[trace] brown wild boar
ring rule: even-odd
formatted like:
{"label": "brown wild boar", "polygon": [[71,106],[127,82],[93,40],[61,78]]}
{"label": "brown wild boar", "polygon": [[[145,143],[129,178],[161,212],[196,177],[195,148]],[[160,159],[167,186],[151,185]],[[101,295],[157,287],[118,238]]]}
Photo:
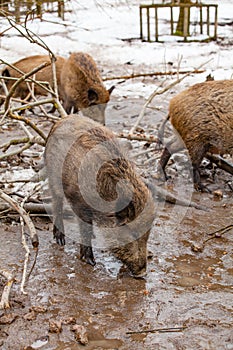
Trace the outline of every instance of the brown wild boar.
{"label": "brown wild boar", "polygon": [[53,234],[58,244],[65,245],[65,239],[63,217],[63,200],[67,199],[78,219],[80,236],[80,258],[94,266],[95,261],[92,249],[93,224],[97,225],[105,238],[110,242],[109,246],[114,255],[124,263],[135,277],[140,277],[145,274],[147,261],[147,242],[155,215],[155,205],[150,191],[138,174],[132,163],[127,159],[122,151],[119,143],[112,132],[105,127],[89,118],[77,115],[70,115],[56,123],[49,134],[46,145],[44,158],[51,192],[53,200]]}
{"label": "brown wild boar", "polygon": [[[37,67],[46,62],[51,62],[48,55],[34,55],[36,56],[31,56],[21,59],[11,65],[15,66],[18,69],[24,73],[28,73]],[[37,72],[35,76],[35,80],[39,81],[48,82],[53,89],[53,79],[51,65],[44,68]],[[14,97],[20,97],[21,99],[25,99],[29,93],[29,90],[26,82],[21,82],[18,86],[14,94]],[[65,60],[63,57],[57,56],[56,65],[56,74],[57,78],[58,90],[59,90],[61,84],[60,79],[61,71]],[[23,75],[14,69],[8,66],[2,70],[2,75],[8,77],[19,78]],[[46,90],[34,83],[34,90],[35,94],[42,95],[46,95],[48,94]],[[15,80],[7,80],[6,83],[8,90],[10,89],[15,82]],[[0,94],[3,94],[3,89],[1,86],[0,90]],[[3,99],[1,105],[4,101]]]}
{"label": "brown wild boar", "polygon": [[[105,125],[105,113],[106,103],[110,100],[110,95],[114,88],[114,86],[108,90],[104,87],[101,76],[94,60],[90,55],[82,52],[78,52],[76,53],[72,53],[68,59],[58,56],[57,55],[56,68],[56,72],[58,91],[61,100],[65,110],[69,114],[73,108],[74,113],[82,110],[84,114]],[[28,73],[33,69],[45,62],[50,62],[49,56],[43,55],[37,55],[24,58],[14,63],[13,65],[24,73]],[[42,69],[36,74],[35,79],[40,81],[48,82],[53,89],[52,67],[49,66]],[[13,97],[20,97],[21,99],[25,99],[29,92],[27,84],[23,81],[17,88]],[[12,68],[7,67],[3,70],[2,75],[9,77],[19,78],[22,75]],[[42,95],[47,95],[47,91],[35,84],[35,94]],[[8,90],[11,88],[15,81],[7,80],[7,86]],[[4,94],[3,87],[0,87],[0,94]],[[4,101],[3,98],[0,102],[1,105]]]}
{"label": "brown wild boar", "polygon": [[68,114],[72,112],[74,113],[86,109],[83,114],[103,124],[105,123],[104,114],[107,102],[109,101],[110,95],[114,88],[114,86],[108,90],[104,87],[100,73],[94,60],[90,55],[82,52],[76,52],[71,54],[64,64],[61,74],[61,92],[60,96],[63,101],[65,110]]}
{"label": "brown wild boar", "polygon": [[[170,102],[168,119],[170,119],[172,125],[181,137],[189,153],[193,168],[194,184],[196,189],[203,190],[205,186],[201,185],[199,167],[203,159],[208,153],[213,154],[233,154],[233,80],[221,80],[219,81],[209,81],[196,84],[183,91],[176,96],[172,98]],[[164,150],[160,159],[160,167],[165,172],[165,167],[171,155],[175,151],[171,151],[171,147],[167,146]]]}

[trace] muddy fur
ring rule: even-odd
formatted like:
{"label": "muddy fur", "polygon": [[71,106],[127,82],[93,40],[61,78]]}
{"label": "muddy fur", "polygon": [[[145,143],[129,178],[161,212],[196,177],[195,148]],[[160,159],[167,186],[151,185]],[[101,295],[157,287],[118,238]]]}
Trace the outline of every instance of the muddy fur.
{"label": "muddy fur", "polygon": [[102,80],[100,73],[95,62],[91,56],[85,53],[79,52],[72,53],[65,63],[61,75],[62,86],[61,91],[61,98],[64,102],[64,107],[67,113],[69,113],[73,110],[74,113],[80,110],[88,108],[85,112],[85,115],[103,124],[103,117],[106,104],[109,100],[112,89],[107,90],[104,86]]}
{"label": "muddy fur", "polygon": [[54,206],[54,235],[58,243],[65,244],[64,229],[62,217],[63,196],[65,196],[79,220],[82,241],[81,248],[81,258],[94,265],[94,258],[91,247],[91,240],[93,236],[92,226],[93,222],[104,231],[104,237],[111,241],[112,252],[127,266],[133,275],[140,276],[146,272],[147,248],[147,242],[155,214],[155,208],[151,193],[139,175],[131,162],[127,159],[122,151],[119,143],[110,130],[88,118],[75,115],[71,115],[55,124],[49,135],[45,151],[45,160]]}
{"label": "muddy fur", "polygon": [[[194,181],[196,185],[200,187],[200,182],[199,167],[203,159],[208,153],[223,154],[232,154],[233,148],[233,80],[222,80],[220,81],[209,81],[202,83],[196,84],[180,93],[171,99],[169,107],[169,118],[171,123],[182,139],[189,153],[194,172]],[[160,160],[161,167],[164,169],[171,155],[171,150],[165,149]]]}

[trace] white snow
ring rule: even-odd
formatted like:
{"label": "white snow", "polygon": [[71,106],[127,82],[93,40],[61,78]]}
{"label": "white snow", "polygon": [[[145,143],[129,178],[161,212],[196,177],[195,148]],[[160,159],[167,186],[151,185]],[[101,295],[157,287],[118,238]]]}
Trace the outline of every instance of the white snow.
{"label": "white snow", "polygon": [[[232,0],[208,0],[204,2],[218,4],[218,24],[229,23],[229,25],[218,25],[218,41],[206,43],[197,42],[183,43],[177,41],[178,37],[163,36],[164,43],[142,42],[139,38],[139,3],[150,3],[150,1],[128,0],[74,0],[65,2],[66,12],[64,22],[54,14],[44,14],[42,21],[35,19],[28,22],[28,28],[38,35],[50,48],[56,54],[68,57],[71,51],[85,51],[92,55],[96,61],[103,75],[111,76],[116,75],[160,71],[168,70],[167,62],[173,62],[172,69],[176,72],[179,60],[181,59],[180,70],[189,70],[197,67],[206,62],[204,74],[198,74],[190,76],[181,87],[201,81],[210,73],[217,79],[231,79],[233,70],[232,56],[233,28],[232,22],[233,4]],[[45,50],[39,46],[30,42],[12,28],[4,33],[0,40],[0,58],[9,62],[13,62],[23,57],[36,54],[46,54]],[[118,86],[114,93],[120,97],[120,95],[147,98],[154,89],[155,81],[147,82],[132,79]],[[5,19],[1,19],[1,32],[10,27]],[[131,41],[121,40],[131,38]],[[111,85],[111,82],[106,82],[106,85]],[[164,16],[168,16],[164,10]]]}

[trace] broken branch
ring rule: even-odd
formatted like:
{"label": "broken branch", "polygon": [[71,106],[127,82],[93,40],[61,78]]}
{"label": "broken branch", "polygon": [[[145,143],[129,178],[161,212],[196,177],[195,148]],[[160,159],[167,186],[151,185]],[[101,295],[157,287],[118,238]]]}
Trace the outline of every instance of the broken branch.
{"label": "broken branch", "polygon": [[[169,76],[173,75],[177,75],[177,72],[174,72],[171,71],[167,72],[161,72],[143,73],[133,73],[129,75],[116,76],[108,77],[103,78],[103,81],[114,80],[125,80],[132,79],[140,77],[145,77],[160,76],[164,76],[169,75]],[[196,69],[192,71],[179,71],[179,74],[194,74],[192,73],[199,74],[205,72],[205,70],[200,70]]]}
{"label": "broken branch", "polygon": [[34,225],[29,215],[18,203],[18,202],[13,199],[8,195],[6,194],[0,189],[0,198],[1,198],[9,204],[12,208],[18,212],[20,216],[24,219],[24,221],[28,227],[30,234],[31,240],[33,247],[38,247],[39,243],[38,236]]}
{"label": "broken branch", "polygon": [[132,128],[131,127],[130,133],[134,133],[134,132],[139,124],[143,118],[145,113],[145,111],[148,106],[152,101],[156,95],[160,95],[164,93],[179,83],[191,74],[205,65],[213,59],[211,59],[206,62],[202,64],[197,68],[194,69],[194,70],[187,73],[182,77],[177,79],[173,82],[164,88],[160,90],[158,90],[158,88],[150,95],[143,107],[136,122]]}
{"label": "broken branch", "polygon": [[0,274],[7,279],[7,283],[6,284],[3,291],[0,303],[0,310],[3,309],[10,308],[10,304],[9,299],[10,291],[15,279],[14,274],[7,271],[3,269],[0,269]]}

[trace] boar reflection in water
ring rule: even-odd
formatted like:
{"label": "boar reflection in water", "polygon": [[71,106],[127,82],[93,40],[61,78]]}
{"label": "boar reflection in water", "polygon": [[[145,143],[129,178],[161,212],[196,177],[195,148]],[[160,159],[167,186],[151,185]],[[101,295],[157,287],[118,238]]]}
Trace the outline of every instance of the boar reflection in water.
{"label": "boar reflection in water", "polygon": [[140,277],[146,274],[147,254],[147,242],[155,214],[155,206],[151,193],[139,175],[131,162],[127,160],[121,149],[120,144],[110,130],[89,118],[75,115],[71,115],[56,123],[49,135],[45,151],[45,161],[53,203],[54,225],[53,230],[55,238],[58,244],[65,245],[65,239],[63,217],[63,201],[65,195],[79,221],[79,229],[81,237],[80,252],[81,259],[94,266],[95,261],[92,249],[93,223],[100,227],[102,232],[107,232],[106,236],[111,243],[110,248],[114,255],[124,263],[135,277]]}

